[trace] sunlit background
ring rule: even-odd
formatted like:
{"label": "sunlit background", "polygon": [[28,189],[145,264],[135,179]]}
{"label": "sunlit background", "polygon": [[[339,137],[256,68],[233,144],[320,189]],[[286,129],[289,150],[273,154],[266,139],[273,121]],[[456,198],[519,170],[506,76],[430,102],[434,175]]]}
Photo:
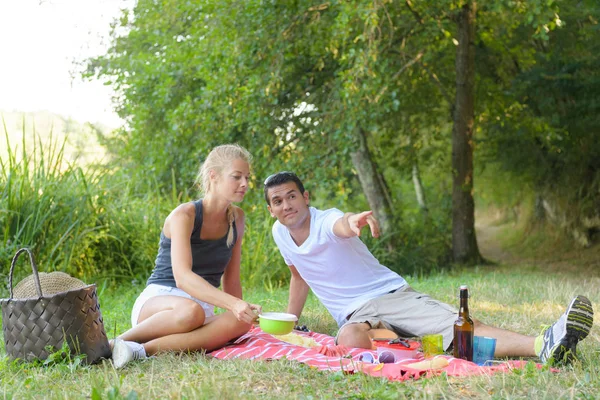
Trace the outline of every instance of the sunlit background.
{"label": "sunlit background", "polygon": [[82,81],[78,73],[80,68],[75,64],[87,57],[102,53],[107,46],[110,23],[125,8],[131,8],[134,2],[130,0],[0,0],[0,52],[2,59],[0,63],[0,112],[29,112],[48,111],[79,122],[101,123],[113,128],[121,124],[118,116],[113,112],[111,104],[112,90],[98,81]]}

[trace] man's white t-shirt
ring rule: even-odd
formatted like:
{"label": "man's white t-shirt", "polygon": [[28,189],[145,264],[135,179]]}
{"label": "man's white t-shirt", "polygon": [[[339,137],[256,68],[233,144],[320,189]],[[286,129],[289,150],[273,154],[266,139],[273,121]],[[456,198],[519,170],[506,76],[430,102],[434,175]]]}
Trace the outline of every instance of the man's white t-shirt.
{"label": "man's white t-shirt", "polygon": [[340,210],[334,208],[322,211],[310,206],[310,233],[307,239],[301,246],[297,246],[286,227],[277,220],[273,226],[272,231],[274,239],[286,263],[295,266],[301,276],[340,326],[345,322],[347,316],[367,301],[403,287],[407,283],[401,276],[380,264],[358,237],[344,238],[337,237],[333,231],[334,223],[344,215]]}

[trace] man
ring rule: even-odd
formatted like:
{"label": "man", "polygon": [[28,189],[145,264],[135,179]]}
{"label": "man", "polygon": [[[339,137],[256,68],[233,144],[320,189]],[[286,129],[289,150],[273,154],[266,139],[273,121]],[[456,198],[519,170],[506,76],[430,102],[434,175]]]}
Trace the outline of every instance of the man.
{"label": "man", "polygon": [[[337,343],[351,347],[372,348],[372,337],[408,337],[442,333],[445,350],[449,348],[453,340],[453,325],[457,315],[456,309],[412,289],[402,277],[379,263],[358,237],[362,228],[368,225],[374,238],[379,236],[379,227],[371,211],[359,213],[343,213],[335,208],[323,211],[309,206],[309,195],[300,179],[294,173],[285,171],[269,176],[264,183],[264,193],[270,214],[277,219],[272,230],[274,239],[291,272],[288,312],[300,317],[310,287],[340,326],[336,339]],[[586,297],[577,295],[572,301],[564,314],[538,337],[527,336],[487,325],[475,320],[475,335],[497,338],[495,357],[520,357],[539,356],[543,362],[568,362],[576,356],[576,344],[589,334],[593,321],[592,305]]]}

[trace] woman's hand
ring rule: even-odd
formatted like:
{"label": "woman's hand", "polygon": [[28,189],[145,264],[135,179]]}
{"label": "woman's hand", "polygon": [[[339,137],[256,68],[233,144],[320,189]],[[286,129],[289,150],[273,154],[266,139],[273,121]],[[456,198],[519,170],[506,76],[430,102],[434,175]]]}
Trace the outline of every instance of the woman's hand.
{"label": "woman's hand", "polygon": [[262,307],[258,305],[248,303],[240,299],[236,302],[231,310],[239,321],[244,322],[250,324],[254,322],[258,317],[262,310]]}

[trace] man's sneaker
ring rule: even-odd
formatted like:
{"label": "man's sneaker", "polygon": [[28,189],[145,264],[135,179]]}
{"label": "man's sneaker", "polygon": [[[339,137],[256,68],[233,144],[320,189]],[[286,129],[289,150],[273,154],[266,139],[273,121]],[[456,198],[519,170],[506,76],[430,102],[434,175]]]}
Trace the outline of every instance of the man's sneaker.
{"label": "man's sneaker", "polygon": [[578,342],[587,337],[591,329],[593,322],[593,312],[592,305],[587,297],[579,295],[572,300],[566,311],[554,324],[549,327],[541,334],[543,342],[541,351],[539,355],[542,362],[552,365],[560,363],[570,363],[576,356],[576,347]]}
{"label": "man's sneaker", "polygon": [[140,344],[135,342],[127,341],[118,338],[114,340],[114,344],[112,352],[112,358],[115,368],[121,368],[131,361],[146,358],[146,353],[144,347]]}

